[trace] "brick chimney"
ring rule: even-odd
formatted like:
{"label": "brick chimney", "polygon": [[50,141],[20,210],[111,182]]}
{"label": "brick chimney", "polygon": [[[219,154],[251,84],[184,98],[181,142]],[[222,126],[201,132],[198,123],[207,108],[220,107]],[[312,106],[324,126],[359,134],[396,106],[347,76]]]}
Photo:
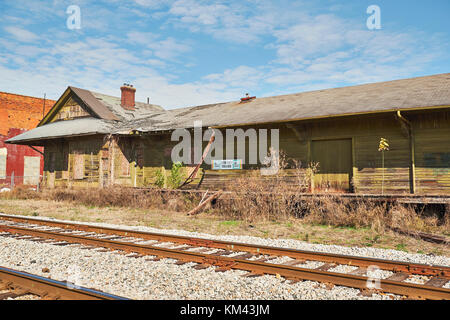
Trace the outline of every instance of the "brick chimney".
{"label": "brick chimney", "polygon": [[125,84],[120,88],[121,90],[121,105],[124,109],[132,111],[136,110],[135,109],[135,94],[136,90],[132,85],[123,83]]}

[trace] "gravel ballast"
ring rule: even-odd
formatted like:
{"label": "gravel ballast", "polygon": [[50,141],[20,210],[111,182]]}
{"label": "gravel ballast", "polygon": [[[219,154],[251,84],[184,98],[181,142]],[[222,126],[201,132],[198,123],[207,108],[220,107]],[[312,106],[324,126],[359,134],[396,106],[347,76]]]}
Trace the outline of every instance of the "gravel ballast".
{"label": "gravel ballast", "polygon": [[[152,257],[129,258],[118,252],[99,252],[95,250],[83,250],[79,245],[63,246],[55,246],[50,244],[0,237],[0,265],[6,267],[39,275],[62,281],[69,281],[79,285],[134,299],[261,299],[265,300],[282,299],[384,299],[401,298],[397,296],[376,294],[371,297],[360,296],[357,289],[335,286],[331,289],[317,282],[303,281],[292,283],[276,276],[242,277],[248,272],[237,270],[216,273],[213,267],[201,270],[193,269],[194,263],[175,265],[174,259],[162,259],[158,261],[147,261]],[[267,239],[245,236],[217,236],[177,230],[164,230],[147,227],[127,227],[102,223],[83,223],[83,224],[187,236],[222,240],[324,252],[388,259],[427,264],[450,265],[449,257],[412,254],[400,251],[369,248],[345,247],[305,243],[301,241],[286,239]],[[337,272],[348,272],[348,267],[337,267]],[[277,263],[290,259],[278,258]],[[41,219],[43,220],[62,221],[54,219]],[[72,220],[63,222],[74,223]]]}

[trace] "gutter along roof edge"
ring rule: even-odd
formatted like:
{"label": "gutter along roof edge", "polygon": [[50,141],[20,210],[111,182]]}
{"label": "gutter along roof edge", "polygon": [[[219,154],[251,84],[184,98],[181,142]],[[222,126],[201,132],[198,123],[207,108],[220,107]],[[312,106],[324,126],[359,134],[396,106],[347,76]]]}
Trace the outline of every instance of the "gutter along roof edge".
{"label": "gutter along roof edge", "polygon": [[[36,142],[48,140],[52,140],[66,138],[96,135],[105,135],[110,133],[100,132],[90,132],[88,133],[74,134],[70,135],[60,136],[50,136],[43,138],[26,139],[15,141],[9,141],[13,139],[12,138],[5,141],[3,142],[10,144],[25,144],[28,142]],[[29,145],[33,145],[35,144],[31,144]]]}

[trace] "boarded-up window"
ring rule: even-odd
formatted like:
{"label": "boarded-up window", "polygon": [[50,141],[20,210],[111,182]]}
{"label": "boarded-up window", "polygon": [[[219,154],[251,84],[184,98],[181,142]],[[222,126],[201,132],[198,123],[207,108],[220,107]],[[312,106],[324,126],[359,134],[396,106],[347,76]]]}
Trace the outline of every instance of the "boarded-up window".
{"label": "boarded-up window", "polygon": [[128,160],[126,156],[122,153],[121,152],[120,161],[120,171],[122,176],[130,176],[130,165]]}
{"label": "boarded-up window", "polygon": [[65,148],[64,147],[63,156],[63,171],[67,171],[68,169],[69,153],[67,149]]}
{"label": "boarded-up window", "polygon": [[136,161],[137,165],[141,168],[143,168],[144,164],[144,152],[143,145],[141,144],[139,144],[136,149]]}
{"label": "boarded-up window", "polygon": [[50,152],[49,155],[48,171],[52,173],[55,171],[56,163],[56,153],[54,152]]}
{"label": "boarded-up window", "polygon": [[82,154],[74,154],[74,166],[73,170],[74,174],[74,178],[75,180],[79,180],[84,178],[84,155]]}
{"label": "boarded-up window", "polygon": [[24,158],[24,184],[33,185],[37,185],[39,181],[40,171],[40,157],[26,156]]}
{"label": "boarded-up window", "polygon": [[0,148],[0,179],[5,179],[6,177],[6,168],[7,152],[7,148]]}

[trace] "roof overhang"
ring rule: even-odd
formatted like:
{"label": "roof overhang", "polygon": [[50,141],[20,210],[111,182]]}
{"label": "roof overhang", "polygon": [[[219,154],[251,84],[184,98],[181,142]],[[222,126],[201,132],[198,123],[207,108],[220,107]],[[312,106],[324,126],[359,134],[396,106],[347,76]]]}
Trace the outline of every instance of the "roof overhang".
{"label": "roof overhang", "polygon": [[294,118],[288,119],[275,120],[256,122],[242,123],[230,124],[211,126],[213,128],[228,128],[240,126],[262,125],[266,124],[279,123],[295,122],[300,121],[317,120],[346,117],[357,116],[380,114],[397,113],[398,111],[403,112],[425,111],[430,110],[449,109],[450,105],[443,106],[422,107],[418,108],[410,108],[392,109],[375,111],[355,113],[347,113],[326,115],[313,117]]}
{"label": "roof overhang", "polygon": [[81,137],[99,135],[104,135],[107,133],[97,132],[89,132],[91,133],[78,134],[74,135],[58,136],[53,136],[45,137],[45,139],[40,138],[32,139],[25,139],[15,142],[17,141],[8,141],[10,140],[4,141],[4,142],[8,144],[15,144],[33,146],[43,146],[49,141],[53,141],[59,139],[66,139],[70,138]]}
{"label": "roof overhang", "polygon": [[41,145],[45,144],[45,141],[63,138],[68,138],[84,136],[99,135],[99,134],[104,135],[112,133],[113,129],[113,124],[100,119],[90,118],[85,118],[83,119],[79,119],[63,121],[59,121],[47,124],[25,132],[9,139],[4,142],[11,144],[36,145]]}

